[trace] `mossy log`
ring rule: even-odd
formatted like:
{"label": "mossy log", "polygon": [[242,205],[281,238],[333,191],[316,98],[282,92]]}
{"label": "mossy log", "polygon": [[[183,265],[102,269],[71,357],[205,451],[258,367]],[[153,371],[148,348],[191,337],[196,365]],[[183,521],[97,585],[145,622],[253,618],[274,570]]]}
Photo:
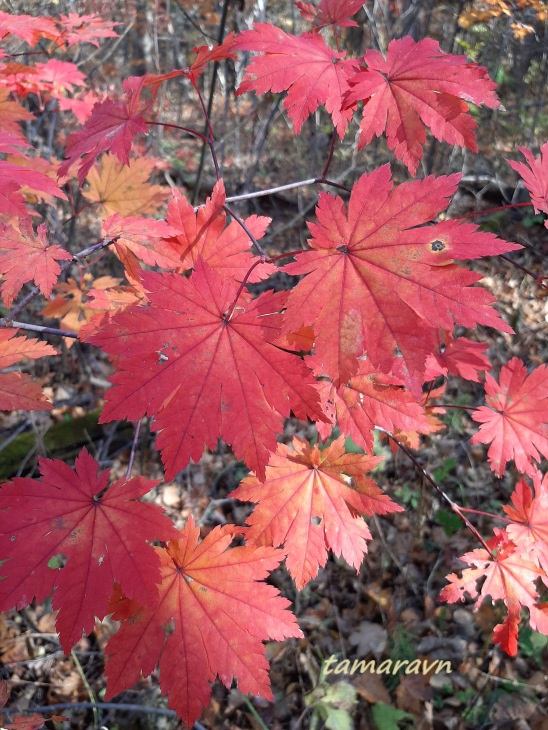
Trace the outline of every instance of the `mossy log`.
{"label": "mossy log", "polygon": [[[83,446],[87,446],[89,451],[91,444],[104,438],[104,427],[98,423],[101,410],[97,410],[80,417],[54,424],[41,438],[46,457],[60,459],[66,461],[73,460]],[[32,431],[20,434],[0,452],[0,480],[6,480],[16,475],[24,462],[27,462],[23,474],[28,473],[36,462],[36,458],[39,454],[36,434]],[[130,424],[121,424],[111,445],[113,449],[122,444],[131,441],[133,430]]]}

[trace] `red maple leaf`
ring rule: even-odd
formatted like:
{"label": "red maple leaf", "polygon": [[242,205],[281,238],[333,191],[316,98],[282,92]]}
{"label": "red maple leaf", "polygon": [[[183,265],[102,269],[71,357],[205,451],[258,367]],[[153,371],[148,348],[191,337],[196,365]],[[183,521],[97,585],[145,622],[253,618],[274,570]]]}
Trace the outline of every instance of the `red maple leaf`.
{"label": "red maple leaf", "polygon": [[[486,542],[492,554],[482,547],[464,555],[459,559],[474,567],[464,569],[460,579],[455,573],[448,576],[450,584],[444,588],[440,595],[440,600],[452,603],[465,599],[465,593],[476,599],[476,609],[488,596],[494,600],[502,599],[508,609],[508,618],[494,629],[494,642],[500,644],[504,651],[513,656],[517,653],[517,644],[518,626],[520,619],[520,607],[525,606],[533,610],[539,598],[534,582],[543,572],[523,554],[509,538],[504,530],[495,529],[495,536]],[[479,591],[477,581],[486,578]]]}
{"label": "red maple leaf", "polygon": [[[0,373],[0,410],[11,411],[19,409],[28,411],[33,410],[51,410],[53,406],[50,402],[46,400],[39,385],[31,380],[27,374],[14,372]],[[29,339],[22,337],[15,337],[18,331],[17,329],[3,328],[0,332],[0,370],[7,368],[24,359],[33,359],[58,354],[57,350],[45,343],[34,339]]]}
{"label": "red maple leaf", "polygon": [[57,245],[49,245],[47,226],[42,223],[34,234],[30,218],[19,219],[19,230],[12,227],[0,224],[0,271],[3,275],[1,289],[2,297],[6,307],[10,307],[25,283],[33,280],[44,296],[49,297],[61,271],[58,260],[70,260],[72,255]]}
{"label": "red maple leaf", "polygon": [[392,188],[390,167],[386,165],[368,174],[364,174],[353,187],[346,214],[344,202],[340,197],[321,193],[316,211],[318,222],[308,224],[313,237],[308,242],[313,250],[297,255],[297,262],[283,267],[288,274],[308,274],[290,293],[285,318],[287,331],[296,331],[303,325],[313,325],[316,333],[315,351],[337,387],[348,380],[358,369],[357,358],[366,353],[374,366],[402,377],[416,395],[420,395],[426,358],[434,349],[434,336],[439,328],[452,330],[456,322],[470,328],[481,322],[506,332],[512,331],[492,308],[493,298],[485,289],[471,287],[482,277],[451,263],[455,259],[470,259],[516,249],[517,245],[503,241],[490,234],[477,232],[476,226],[450,220],[424,227],[446,206],[448,197],[455,191],[460,176],[429,177]]}
{"label": "red maple leaf", "polygon": [[363,0],[321,0],[316,8],[312,3],[298,1],[294,3],[298,8],[304,20],[313,24],[313,32],[318,32],[325,27],[332,25],[335,30],[347,27],[357,27],[358,23],[351,19],[363,6]]}
{"label": "red maple leaf", "polygon": [[[169,269],[175,269],[179,262],[177,257],[172,250],[164,241],[165,237],[176,234],[177,230],[164,221],[131,216],[124,217],[117,212],[102,223],[102,235],[111,238],[117,238],[114,247],[121,259],[126,262],[125,254],[128,249],[140,260],[149,265],[156,265]],[[135,278],[136,272],[130,267],[130,272]]]}
{"label": "red maple leaf", "polygon": [[[150,601],[154,594],[154,585],[159,579],[160,560],[146,540],[168,539],[177,533],[168,517],[155,505],[139,502],[138,498],[152,489],[158,482],[142,478],[120,479],[108,488],[109,472],[100,472],[98,463],[83,448],[76,460],[74,470],[62,461],[40,458],[41,479],[15,478],[0,489],[0,507],[3,516],[0,540],[2,557],[6,560],[1,569],[4,576],[0,582],[1,610],[24,607],[34,599],[41,602],[56,588],[53,599],[53,607],[59,610],[56,623],[65,652],[93,628],[95,615],[102,619],[107,614],[114,581],[119,583],[126,594],[142,602]],[[59,553],[68,558],[65,567],[58,571],[48,567],[48,561]]]}
{"label": "red maple leaf", "polygon": [[[371,454],[373,450],[374,430],[376,425],[392,433],[397,430],[430,433],[430,427],[423,407],[416,402],[411,394],[402,387],[402,382],[396,377],[378,372],[371,364],[369,360],[360,360],[357,372],[349,381],[337,388],[329,381],[320,380],[319,387],[324,412],[330,419],[330,424],[320,423],[316,426],[322,439],[326,440],[333,426],[338,425],[342,434],[351,437],[354,442]],[[316,374],[321,376],[321,369],[314,367]],[[313,358],[307,358],[307,364],[311,365]]]}
{"label": "red maple leaf", "polygon": [[117,356],[118,372],[111,379],[116,386],[108,391],[106,405],[100,420],[104,422],[120,418],[134,420],[146,414],[155,417],[155,430],[159,432],[157,440],[169,480],[191,460],[199,461],[205,445],[213,449],[220,436],[231,445],[237,457],[262,476],[270,451],[276,447],[275,433],[283,430],[283,419],[292,409],[297,417],[323,419],[311,374],[299,358],[275,347],[273,343],[280,335],[281,311],[287,294],[267,292],[253,301],[242,295],[227,318],[239,289],[238,283],[222,277],[199,259],[190,280],[178,274],[142,273],[142,281],[150,303],[147,307],[132,307],[114,316],[111,324],[88,340]]}
{"label": "red maple leaf", "polygon": [[534,490],[529,486],[524,478],[519,481],[511,497],[512,506],[502,506],[512,523],[505,528],[511,540],[521,549],[528,554],[532,561],[541,567],[544,572],[542,579],[548,586],[548,473],[543,478],[538,470],[533,476]]}
{"label": "red maple leaf", "polygon": [[210,47],[205,45],[193,48],[193,53],[197,53],[196,57],[190,66],[182,69],[176,69],[164,74],[157,75],[147,74],[145,77],[144,88],[149,88],[155,98],[161,84],[166,81],[183,76],[189,78],[193,85],[196,86],[197,80],[205,70],[208,63],[218,61],[229,58],[235,58],[236,40],[233,32],[230,32],[221,44]]}
{"label": "red maple leaf", "polygon": [[[167,223],[179,232],[174,237],[166,241],[172,252],[172,256],[179,259],[181,270],[192,268],[199,257],[226,277],[242,280],[254,262],[259,260],[249,252],[252,244],[247,234],[237,221],[231,221],[226,229],[226,215],[223,209],[226,197],[223,180],[219,180],[215,185],[211,197],[195,212],[193,207],[183,195],[174,190],[172,201],[168,204]],[[257,240],[261,239],[271,221],[268,217],[252,215],[244,220],[245,225]],[[252,270],[248,281],[254,282],[265,278],[276,270],[273,265],[265,264]]]}
{"label": "red maple leaf", "polygon": [[73,63],[61,61],[57,59],[51,59],[45,63],[37,63],[36,68],[40,76],[41,82],[47,86],[47,91],[55,98],[61,98],[65,96],[64,91],[74,92],[74,86],[81,86],[85,85],[86,76],[78,70],[78,67]]}
{"label": "red maple leaf", "polygon": [[[5,213],[11,216],[24,218],[29,216],[24,203],[23,195],[17,192],[24,186],[29,188],[33,191],[40,192],[67,200],[66,196],[52,179],[42,172],[33,168],[44,162],[41,158],[30,158],[19,153],[18,158],[25,164],[18,164],[5,160],[0,160],[0,214]],[[0,134],[0,146],[2,152],[13,151],[13,144],[20,144],[12,135]],[[12,143],[6,141],[11,137]]]}
{"label": "red maple leaf", "polygon": [[490,361],[484,353],[488,348],[488,344],[475,342],[464,337],[454,338],[450,332],[441,332],[438,337],[435,351],[427,357],[424,377],[425,383],[433,380],[440,375],[452,374],[473,382],[481,382],[478,373],[488,370],[491,366]]}
{"label": "red maple leaf", "polygon": [[437,139],[462,146],[477,152],[474,130],[478,125],[468,112],[468,102],[495,108],[500,105],[494,90],[496,86],[483,67],[467,62],[466,57],[447,54],[441,51],[438,42],[428,38],[416,42],[409,36],[389,42],[386,60],[379,51],[367,50],[363,60],[367,67],[361,69],[349,81],[351,88],[345,100],[347,107],[363,99],[364,105],[359,148],[369,144],[374,137],[386,133],[389,148],[404,162],[413,176],[423,155],[423,145],[426,140],[425,127],[429,128]]}
{"label": "red maple leaf", "polygon": [[320,104],[324,104],[341,139],[353,114],[352,110],[342,110],[342,99],[348,88],[347,77],[358,69],[358,63],[353,60],[343,60],[346,54],[337,52],[327,46],[320,34],[306,34],[299,37],[288,34],[271,24],[257,23],[253,30],[243,32],[236,40],[235,47],[240,50],[255,51],[264,54],[254,58],[246,68],[246,76],[238,89],[237,96],[251,90],[261,94],[270,91],[274,92],[289,91],[283,105],[293,123],[295,133],[299,134],[305,119],[317,109]]}
{"label": "red maple leaf", "polygon": [[345,453],[343,436],[322,450],[295,436],[292,449],[281,443],[266,468],[266,478],[263,485],[254,475],[247,476],[230,496],[258,504],[246,522],[250,527],[246,534],[246,541],[259,545],[284,546],[287,566],[299,589],[318,574],[318,569],[326,564],[328,549],[341,556],[358,571],[367,550],[366,541],[372,538],[361,512],[369,515],[403,511],[372,480],[363,476],[380,462],[383,458]]}
{"label": "red maple leaf", "polygon": [[58,22],[62,29],[61,35],[56,39],[56,43],[60,46],[70,46],[82,43],[90,43],[99,48],[98,38],[112,38],[120,36],[112,29],[120,23],[104,20],[100,15],[90,14],[80,15],[71,11],[68,15],[61,15]]}
{"label": "red maple leaf", "polygon": [[58,174],[60,178],[68,174],[69,170],[82,157],[78,173],[78,180],[81,187],[98,154],[109,149],[124,164],[129,165],[129,157],[133,139],[136,134],[148,132],[147,124],[143,115],[147,107],[140,99],[145,77],[131,77],[122,82],[126,98],[118,103],[110,100],[95,104],[91,116],[81,130],[72,134],[67,141],[66,159],[59,168]]}
{"label": "red maple leaf", "polygon": [[507,160],[508,164],[521,176],[527,189],[531,193],[531,198],[536,214],[540,211],[548,214],[548,141],[540,149],[540,155],[536,158],[531,151],[522,147],[516,147],[524,156],[529,166],[522,162]]}
{"label": "red maple leaf", "polygon": [[490,443],[488,456],[491,468],[499,477],[503,476],[507,461],[514,460],[517,470],[521,473],[533,476],[536,470],[530,459],[540,460],[540,454],[548,458],[548,367],[544,365],[539,366],[528,375],[526,367],[519,358],[514,358],[501,368],[498,383],[490,374],[486,374],[485,390],[486,394],[486,405],[475,410],[471,415],[474,420],[482,424],[477,434],[472,437],[471,443]]}
{"label": "red maple leaf", "polygon": [[0,11],[0,40],[11,34],[25,41],[32,47],[42,38],[53,38],[59,34],[54,23],[50,18],[40,17],[33,17],[29,15],[15,15],[11,13]]}
{"label": "red maple leaf", "polygon": [[[107,699],[132,686],[141,674],[148,676],[159,661],[161,691],[169,696],[169,703],[190,727],[200,715],[211,694],[210,684],[217,675],[227,688],[237,677],[239,691],[272,699],[263,641],[269,638],[277,640],[302,636],[294,616],[287,610],[289,603],[275,588],[261,581],[284,559],[282,552],[272,548],[243,546],[229,549],[230,543],[243,530],[231,526],[217,527],[199,544],[199,530],[190,516],[179,540],[170,542],[166,548],[154,548],[161,563],[161,580],[158,597],[151,595],[142,609],[122,626],[106,647]],[[120,612],[113,615],[119,619],[128,617],[122,602]],[[173,630],[166,632],[166,625]]]}

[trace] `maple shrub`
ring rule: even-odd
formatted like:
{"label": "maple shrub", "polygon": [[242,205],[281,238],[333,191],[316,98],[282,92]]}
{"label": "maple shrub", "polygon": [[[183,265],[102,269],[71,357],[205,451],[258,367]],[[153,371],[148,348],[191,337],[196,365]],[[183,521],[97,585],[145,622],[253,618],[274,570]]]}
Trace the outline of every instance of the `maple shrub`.
{"label": "maple shrub", "polygon": [[[438,140],[476,152],[475,123],[468,104],[499,107],[495,86],[484,68],[442,51],[435,40],[391,40],[385,54],[369,49],[362,58],[348,58],[340,48],[340,29],[352,26],[362,0],[321,0],[318,6],[297,3],[310,29],[297,37],[267,22],[226,38],[219,46],[196,48],[191,66],[162,74],[125,78],[120,96],[99,97],[67,54],[71,48],[118,36],[114,25],[94,16],[31,17],[0,12],[0,291],[6,312],[0,324],[0,409],[52,410],[40,384],[13,365],[58,353],[44,338],[80,339],[110,356],[114,371],[99,422],[126,419],[138,423],[150,417],[168,481],[222,438],[251,472],[230,496],[255,505],[246,526],[217,526],[202,539],[192,516],[180,532],[157,505],[141,499],[160,482],[130,475],[113,481],[85,448],[72,466],[55,459],[39,459],[40,478],[17,477],[0,488],[1,552],[0,610],[8,610],[52,598],[61,645],[66,653],[107,614],[121,623],[106,645],[106,699],[124,691],[159,666],[161,690],[187,725],[199,718],[216,676],[229,688],[235,679],[241,691],[271,699],[264,640],[303,636],[287,600],[263,579],[284,560],[298,590],[317,575],[331,551],[359,571],[371,536],[365,517],[403,510],[368,476],[383,459],[372,454],[375,429],[415,461],[421,438],[441,430],[443,384],[450,377],[485,383],[485,403],[470,415],[480,425],[471,442],[487,445],[490,468],[502,478],[510,461],[520,476],[500,527],[484,538],[426,471],[421,474],[449,503],[481,544],[460,559],[468,566],[449,577],[441,601],[501,599],[507,611],[492,640],[510,655],[517,654],[518,627],[525,607],[531,627],[548,635],[548,604],[541,599],[548,584],[548,480],[540,471],[541,458],[548,457],[548,370],[543,364],[530,371],[514,356],[493,376],[485,345],[456,334],[456,329],[485,325],[512,335],[512,329],[496,311],[494,298],[462,262],[521,249],[470,223],[441,217],[456,191],[461,175],[428,176],[394,185],[389,164],[363,174],[350,189],[329,179],[330,162],[353,117],[359,117],[361,149],[379,135],[413,176],[420,167],[427,130]],[[323,106],[334,124],[331,146],[322,174],[293,184],[322,186],[306,249],[269,257],[260,244],[271,221],[262,216],[239,217],[229,204],[273,191],[227,197],[209,116],[206,134],[163,121],[156,104],[161,85],[185,82],[205,113],[198,79],[209,63],[238,58],[239,50],[249,57],[238,93],[286,92],[283,105],[297,135],[308,117]],[[209,148],[217,181],[209,198],[195,209],[182,191],[148,183],[155,162],[138,153],[141,137],[160,125]],[[523,148],[524,161],[510,161],[531,194],[536,211],[548,212],[548,142],[537,156]],[[64,160],[60,164],[43,142],[26,139],[24,123],[54,110],[64,131]],[[102,224],[101,240],[77,252],[67,250],[63,226],[85,209]],[[317,424],[318,442],[277,443],[289,415]],[[248,284],[264,281],[279,270],[300,278],[292,290],[252,294]],[[60,329],[16,320],[39,294],[47,300],[41,316],[61,319]],[[93,277],[88,266],[106,253],[120,260],[126,278]],[[48,59],[25,65],[17,57],[38,45]],[[364,451],[347,454],[347,437]],[[64,555],[61,568],[51,560]]]}

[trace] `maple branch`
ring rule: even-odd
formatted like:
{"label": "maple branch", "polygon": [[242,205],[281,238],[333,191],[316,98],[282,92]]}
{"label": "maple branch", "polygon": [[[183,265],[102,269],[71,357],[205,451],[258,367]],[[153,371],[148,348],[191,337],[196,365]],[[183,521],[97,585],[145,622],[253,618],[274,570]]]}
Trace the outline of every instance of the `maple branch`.
{"label": "maple branch", "polygon": [[[172,717],[177,717],[177,713],[172,710],[144,705],[140,705],[127,703],[99,702],[82,701],[74,703],[62,703],[51,705],[44,707],[28,708],[29,712],[41,714],[73,709],[91,709],[118,710],[128,712],[139,712],[148,714],[161,715]],[[4,708],[0,710],[0,715],[5,715],[14,712],[14,708]]]}
{"label": "maple branch", "polygon": [[262,190],[244,194],[232,196],[226,198],[227,203],[237,202],[275,194],[281,192],[294,189],[305,186],[314,184],[317,182],[317,178],[310,178],[305,180],[300,181]]}
{"label": "maple branch", "polygon": [[223,208],[242,228],[248,236],[253,245],[256,247],[261,257],[265,259],[269,258],[258,242],[256,238],[245,223],[230,207],[225,204]]}
{"label": "maple branch", "polygon": [[208,130],[209,138],[204,136],[205,141],[209,146],[216,174],[217,180],[220,180],[222,176],[218,162],[215,146],[215,140],[209,115],[209,111],[206,107],[200,91],[195,81],[191,79],[191,82],[197,94],[204,114],[206,125]]}
{"label": "maple branch", "polygon": [[[40,292],[40,288],[35,286],[21,301],[10,310],[4,318],[0,318],[0,327],[13,326],[17,326],[24,329],[31,329],[31,325],[26,325],[22,323],[14,324],[13,320]],[[60,275],[73,263],[79,263],[80,259],[84,258],[118,241],[119,235],[111,238],[106,237],[97,243],[73,255],[71,259],[60,264]],[[59,334],[62,330],[54,330],[47,328],[35,329],[39,326],[33,326],[35,331],[38,331],[51,334]],[[74,333],[64,333],[63,336],[74,337],[79,337]]]}
{"label": "maple branch", "polygon": [[335,128],[333,129],[331,137],[330,147],[327,160],[321,175],[322,179],[325,180],[330,166],[332,161],[337,137]]}
{"label": "maple branch", "polygon": [[404,452],[424,478],[438,493],[449,505],[451,508],[491,556],[495,560],[494,554],[477,530],[463,513],[462,509],[455,503],[427,472],[409,449],[402,443],[389,431],[379,426],[375,426],[375,429],[385,434]]}
{"label": "maple branch", "polygon": [[16,321],[12,321],[5,323],[4,320],[0,319],[0,326],[5,326],[46,334],[56,335],[76,339],[79,337],[78,333],[45,326],[37,325]]}

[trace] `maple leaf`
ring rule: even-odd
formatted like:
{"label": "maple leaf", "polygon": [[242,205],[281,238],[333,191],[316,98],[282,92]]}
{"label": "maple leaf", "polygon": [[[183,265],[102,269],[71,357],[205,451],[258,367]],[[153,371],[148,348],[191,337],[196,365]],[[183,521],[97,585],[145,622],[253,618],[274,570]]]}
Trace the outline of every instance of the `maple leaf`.
{"label": "maple leaf", "polygon": [[503,476],[507,462],[513,459],[518,472],[532,476],[536,471],[530,459],[540,460],[540,453],[548,458],[548,367],[544,365],[539,366],[528,375],[526,367],[520,359],[515,357],[500,369],[499,383],[487,372],[485,385],[486,397],[486,405],[475,410],[472,414],[473,420],[482,424],[478,432],[471,439],[471,444],[480,443],[490,444],[488,455],[491,468],[499,477]]}
{"label": "maple leaf", "polygon": [[61,46],[65,45],[70,46],[81,43],[90,43],[99,48],[98,39],[119,37],[119,34],[112,29],[120,23],[104,20],[101,16],[94,14],[90,14],[80,15],[71,11],[68,15],[61,15],[58,22],[62,29],[62,33],[56,40],[57,45]]}
{"label": "maple leaf", "polygon": [[[446,428],[445,424],[438,418],[438,414],[442,414],[446,413],[446,409],[429,401],[442,397],[446,387],[445,383],[438,388],[430,390],[422,395],[421,404],[428,427],[428,434],[436,433]],[[411,429],[409,430],[403,430],[395,428],[393,434],[395,438],[412,449],[417,450],[420,444],[420,431]],[[387,434],[380,432],[381,438],[386,438],[393,454],[399,450],[399,446]]]}
{"label": "maple leaf", "polygon": [[524,478],[519,481],[511,497],[512,506],[502,506],[512,523],[505,528],[511,540],[529,556],[531,560],[543,569],[543,580],[548,586],[548,473],[543,478],[538,470],[533,476],[534,490],[528,485]]}
{"label": "maple leaf", "polygon": [[29,15],[16,15],[6,12],[0,11],[0,40],[9,35],[14,35],[28,43],[33,48],[41,38],[54,38],[58,33],[56,26],[51,19],[43,17],[33,17]]}
{"label": "maple leaf", "polygon": [[[229,549],[230,543],[243,530],[232,526],[217,527],[199,544],[199,530],[190,516],[179,540],[168,543],[167,548],[154,548],[161,562],[161,582],[158,596],[149,598],[141,611],[129,621],[124,621],[119,631],[108,643],[106,649],[107,699],[132,686],[142,674],[148,676],[159,661],[161,693],[169,695],[169,704],[191,727],[209,700],[211,689],[209,685],[217,676],[228,689],[236,677],[239,691],[272,699],[263,641],[269,638],[277,640],[302,636],[294,616],[287,610],[289,603],[275,588],[261,581],[278,565],[284,554],[272,548],[243,546]],[[174,629],[166,634],[166,626]]]}
{"label": "maple leaf", "polygon": [[363,0],[320,0],[317,8],[310,3],[298,1],[294,3],[299,10],[303,19],[313,24],[313,32],[317,32],[326,27],[332,25],[335,30],[348,27],[357,27],[358,23],[350,19],[363,7]]}
{"label": "maple leaf", "polygon": [[19,230],[10,226],[0,224],[0,271],[3,275],[1,290],[4,303],[9,308],[21,290],[24,284],[32,280],[45,297],[49,297],[61,271],[58,260],[70,260],[72,255],[57,245],[49,245],[47,226],[42,223],[38,228],[35,235],[30,219],[19,219]]}
{"label": "maple leaf", "polygon": [[89,172],[86,179],[90,186],[83,194],[88,201],[101,204],[104,215],[108,216],[118,213],[123,216],[155,214],[170,194],[170,190],[166,186],[154,185],[147,182],[156,165],[156,161],[151,158],[139,158],[131,159],[126,167],[111,154],[104,154],[99,164],[95,165]]}
{"label": "maple leaf", "polygon": [[425,383],[433,380],[440,375],[452,374],[473,382],[481,382],[478,373],[488,370],[491,366],[490,361],[484,353],[488,348],[488,344],[475,342],[464,337],[454,338],[450,332],[441,332],[438,337],[435,351],[429,355],[426,361],[426,368],[424,376]]}
{"label": "maple leaf", "polygon": [[72,98],[63,96],[58,99],[59,108],[64,111],[68,110],[72,112],[80,124],[83,124],[90,118],[94,105],[100,101],[94,91],[89,90]]}
{"label": "maple leaf", "polygon": [[66,200],[68,199],[55,182],[42,172],[33,168],[36,161],[32,158],[21,156],[22,165],[0,159],[0,212],[23,218],[28,216],[28,212],[24,204],[23,196],[16,193],[23,187],[27,187],[31,190],[40,192]]}
{"label": "maple leaf", "polygon": [[[334,424],[338,425],[343,435],[351,437],[354,442],[368,452],[373,453],[374,427],[379,426],[390,432],[398,430],[422,433],[430,433],[430,427],[422,406],[418,404],[410,393],[402,388],[402,383],[398,378],[378,372],[371,364],[369,360],[360,360],[357,372],[348,382],[337,388],[329,381],[321,380],[318,387],[321,396],[323,412],[330,418],[330,424],[317,424],[318,432],[322,439],[326,440]],[[312,366],[314,358],[307,358],[307,364]],[[321,368],[314,368],[316,375],[321,375]]]}
{"label": "maple leaf", "polygon": [[[56,318],[61,318],[61,328],[78,333],[89,322],[96,312],[90,305],[87,299],[88,294],[91,289],[106,289],[117,286],[122,280],[108,276],[93,279],[92,275],[88,273],[82,277],[80,284],[71,278],[57,285],[56,292],[59,294],[40,311],[41,316]],[[67,346],[71,347],[75,340],[69,338],[65,338]]]}
{"label": "maple leaf", "polygon": [[476,226],[450,220],[424,227],[446,206],[448,198],[456,189],[460,175],[436,178],[432,176],[392,188],[390,166],[386,165],[361,177],[352,189],[347,214],[341,197],[321,193],[316,213],[319,222],[307,224],[313,236],[308,242],[313,250],[297,254],[297,262],[286,265],[283,270],[294,275],[308,274],[290,293],[285,316],[285,331],[296,331],[303,325],[313,325],[316,333],[315,352],[337,387],[348,380],[358,370],[357,358],[366,353],[374,366],[403,378],[415,395],[420,395],[426,357],[434,350],[434,335],[440,327],[451,331],[456,323],[472,328],[480,322],[506,332],[512,331],[492,308],[493,296],[482,288],[470,288],[482,277],[451,263],[455,259],[470,259],[516,249],[518,245],[497,239],[494,235],[477,232]]}
{"label": "maple leaf", "polygon": [[[130,251],[140,260],[149,265],[156,265],[170,269],[176,268],[180,262],[164,239],[177,233],[177,230],[165,221],[138,217],[122,217],[119,213],[115,213],[102,223],[102,236],[115,239],[114,248],[124,263],[127,261],[126,250]],[[139,278],[134,266],[130,264],[129,271],[131,278]]]}
{"label": "maple leaf", "polygon": [[[246,522],[250,526],[245,539],[252,544],[263,545],[284,546],[287,567],[299,589],[318,574],[318,568],[326,565],[328,549],[341,556],[358,571],[367,551],[366,540],[372,539],[369,530],[360,513],[383,514],[402,510],[370,479],[362,476],[379,464],[382,458],[345,453],[343,436],[322,450],[295,436],[292,449],[279,443],[276,453],[271,455],[263,485],[254,475],[247,476],[230,496],[258,504]],[[352,486],[347,483],[350,477]]]}
{"label": "maple leaf", "polygon": [[124,101],[116,102],[109,100],[95,104],[90,118],[79,132],[72,133],[67,142],[66,159],[59,168],[59,178],[66,176],[71,167],[79,161],[78,181],[81,186],[99,153],[109,150],[123,163],[128,165],[130,160],[129,156],[134,136],[139,133],[148,133],[148,127],[143,115],[147,107],[141,103],[140,96],[144,81],[144,76],[139,79],[133,77],[123,81]]}
{"label": "maple leaf", "polygon": [[[31,380],[28,375],[15,372],[0,373],[0,410],[11,411],[19,409],[28,411],[33,410],[51,410],[54,406],[46,400],[39,385]],[[33,359],[58,354],[57,350],[47,344],[34,339],[29,339],[22,337],[15,337],[18,331],[17,329],[3,328],[0,332],[0,370],[11,366],[24,359]]]}
{"label": "maple leaf", "polygon": [[368,68],[361,68],[349,82],[351,89],[344,100],[347,107],[363,99],[364,103],[359,149],[386,131],[388,145],[398,159],[402,160],[413,176],[423,155],[423,146],[426,140],[425,127],[429,128],[436,139],[477,151],[475,136],[476,122],[468,112],[468,102],[493,108],[500,105],[494,90],[496,86],[483,67],[467,62],[466,57],[447,54],[440,49],[438,42],[428,38],[415,42],[410,36],[390,41],[385,59],[378,51],[368,50],[362,60]]}
{"label": "maple leaf", "polygon": [[521,176],[527,189],[531,195],[531,201],[537,214],[540,210],[548,215],[548,143],[545,143],[540,149],[540,155],[536,158],[531,151],[518,145],[517,149],[524,155],[529,166],[522,162],[507,160],[508,164]]}
{"label": "maple leaf", "polygon": [[[48,160],[39,157],[29,158],[19,153],[17,154],[10,154],[6,156],[5,161],[16,165],[27,166],[31,167],[34,172],[42,174],[51,180],[55,186],[58,164],[53,157]],[[55,205],[54,196],[49,193],[33,189],[26,185],[22,185],[19,189],[19,193],[22,195],[25,202],[30,203],[34,206],[40,201],[50,205]],[[35,210],[25,210],[25,217],[37,215]]]}
{"label": "maple leaf", "polygon": [[[252,265],[258,258],[249,251],[252,244],[248,235],[237,221],[232,220],[226,228],[226,215],[222,208],[226,199],[224,183],[221,179],[216,183],[210,198],[195,212],[193,207],[184,196],[175,190],[167,211],[167,223],[176,230],[176,235],[166,241],[174,256],[178,257],[181,270],[193,268],[199,256],[210,266],[229,278],[234,278],[241,281]],[[271,221],[268,217],[252,215],[244,220],[245,225],[257,240],[261,239]],[[267,277],[277,269],[272,264],[265,264],[252,270],[248,281],[256,282]]]}
{"label": "maple leaf", "polygon": [[86,76],[78,70],[78,68],[74,63],[66,62],[55,59],[51,59],[45,63],[37,63],[36,68],[40,76],[41,82],[47,85],[47,89],[53,98],[63,97],[65,91],[74,92],[74,86],[82,86],[85,84]]}
{"label": "maple leaf", "polygon": [[263,54],[254,58],[247,67],[244,79],[237,91],[237,96],[251,90],[261,94],[271,91],[275,93],[288,90],[288,94],[284,101],[284,107],[292,121],[296,134],[299,134],[306,118],[316,111],[320,104],[324,104],[341,139],[353,114],[352,110],[342,110],[342,98],[348,89],[347,78],[359,68],[355,60],[345,60],[345,53],[336,52],[327,46],[320,34],[306,34],[299,37],[288,34],[271,24],[257,23],[253,30],[245,31],[237,38],[235,48],[246,51],[256,51]]}
{"label": "maple leaf", "polygon": [[269,454],[276,446],[275,432],[282,432],[283,419],[292,410],[298,418],[305,419],[309,416],[323,420],[311,373],[297,357],[275,347],[273,343],[280,334],[281,317],[278,313],[285,303],[287,294],[267,292],[251,302],[242,294],[230,318],[225,318],[239,290],[238,282],[225,279],[199,259],[190,279],[177,274],[142,273],[142,282],[150,302],[146,308],[132,307],[113,317],[111,324],[88,341],[119,357],[117,363],[118,372],[111,379],[115,386],[106,393],[107,402],[100,419],[104,422],[120,418],[135,419],[145,414],[155,417],[154,429],[159,432],[157,441],[169,480],[192,459],[198,462],[205,446],[213,448],[220,436],[232,447],[237,457],[262,476]]}
{"label": "maple leaf", "polygon": [[34,118],[34,115],[22,106],[18,101],[10,100],[10,93],[8,89],[0,88],[0,127],[3,133],[15,135],[14,143],[25,147],[25,140],[18,122],[27,121]]}
{"label": "maple leaf", "polygon": [[[448,576],[449,585],[442,590],[439,600],[454,603],[465,598],[465,591],[476,601],[475,605],[477,609],[485,598],[490,597],[494,600],[502,599],[508,609],[508,618],[494,629],[494,642],[500,644],[502,649],[514,657],[517,652],[518,625],[520,620],[520,607],[525,606],[533,610],[539,597],[533,582],[543,573],[533,562],[524,557],[504,531],[495,528],[495,536],[486,542],[492,554],[483,548],[477,549],[462,556],[460,560],[473,567],[464,569],[460,579],[455,573]],[[478,592],[477,580],[486,578]]]}
{"label": "maple leaf", "polygon": [[[86,633],[92,631],[95,615],[102,619],[107,614],[114,581],[118,582],[126,594],[145,604],[155,594],[154,584],[160,580],[160,560],[146,541],[170,538],[178,534],[168,517],[155,505],[137,501],[159,483],[141,477],[118,480],[108,488],[109,472],[99,470],[99,465],[84,447],[76,459],[74,470],[60,460],[39,458],[41,479],[15,478],[0,489],[0,508],[4,517],[0,540],[2,555],[6,560],[1,569],[4,576],[0,582],[1,610],[24,607],[34,599],[41,602],[56,588],[53,598],[53,609],[59,609],[56,624],[65,654]],[[59,571],[48,567],[48,561],[56,554],[62,554],[68,559],[65,567]]]}
{"label": "maple leaf", "polygon": [[222,43],[211,47],[205,45],[193,48],[193,53],[197,54],[190,67],[173,70],[164,74],[157,75],[147,74],[145,77],[144,88],[149,88],[155,99],[162,82],[163,83],[168,80],[184,76],[190,79],[191,82],[195,87],[198,79],[205,70],[207,64],[213,61],[216,63],[224,59],[237,57],[235,53],[236,45],[235,35],[232,31],[226,37]]}

